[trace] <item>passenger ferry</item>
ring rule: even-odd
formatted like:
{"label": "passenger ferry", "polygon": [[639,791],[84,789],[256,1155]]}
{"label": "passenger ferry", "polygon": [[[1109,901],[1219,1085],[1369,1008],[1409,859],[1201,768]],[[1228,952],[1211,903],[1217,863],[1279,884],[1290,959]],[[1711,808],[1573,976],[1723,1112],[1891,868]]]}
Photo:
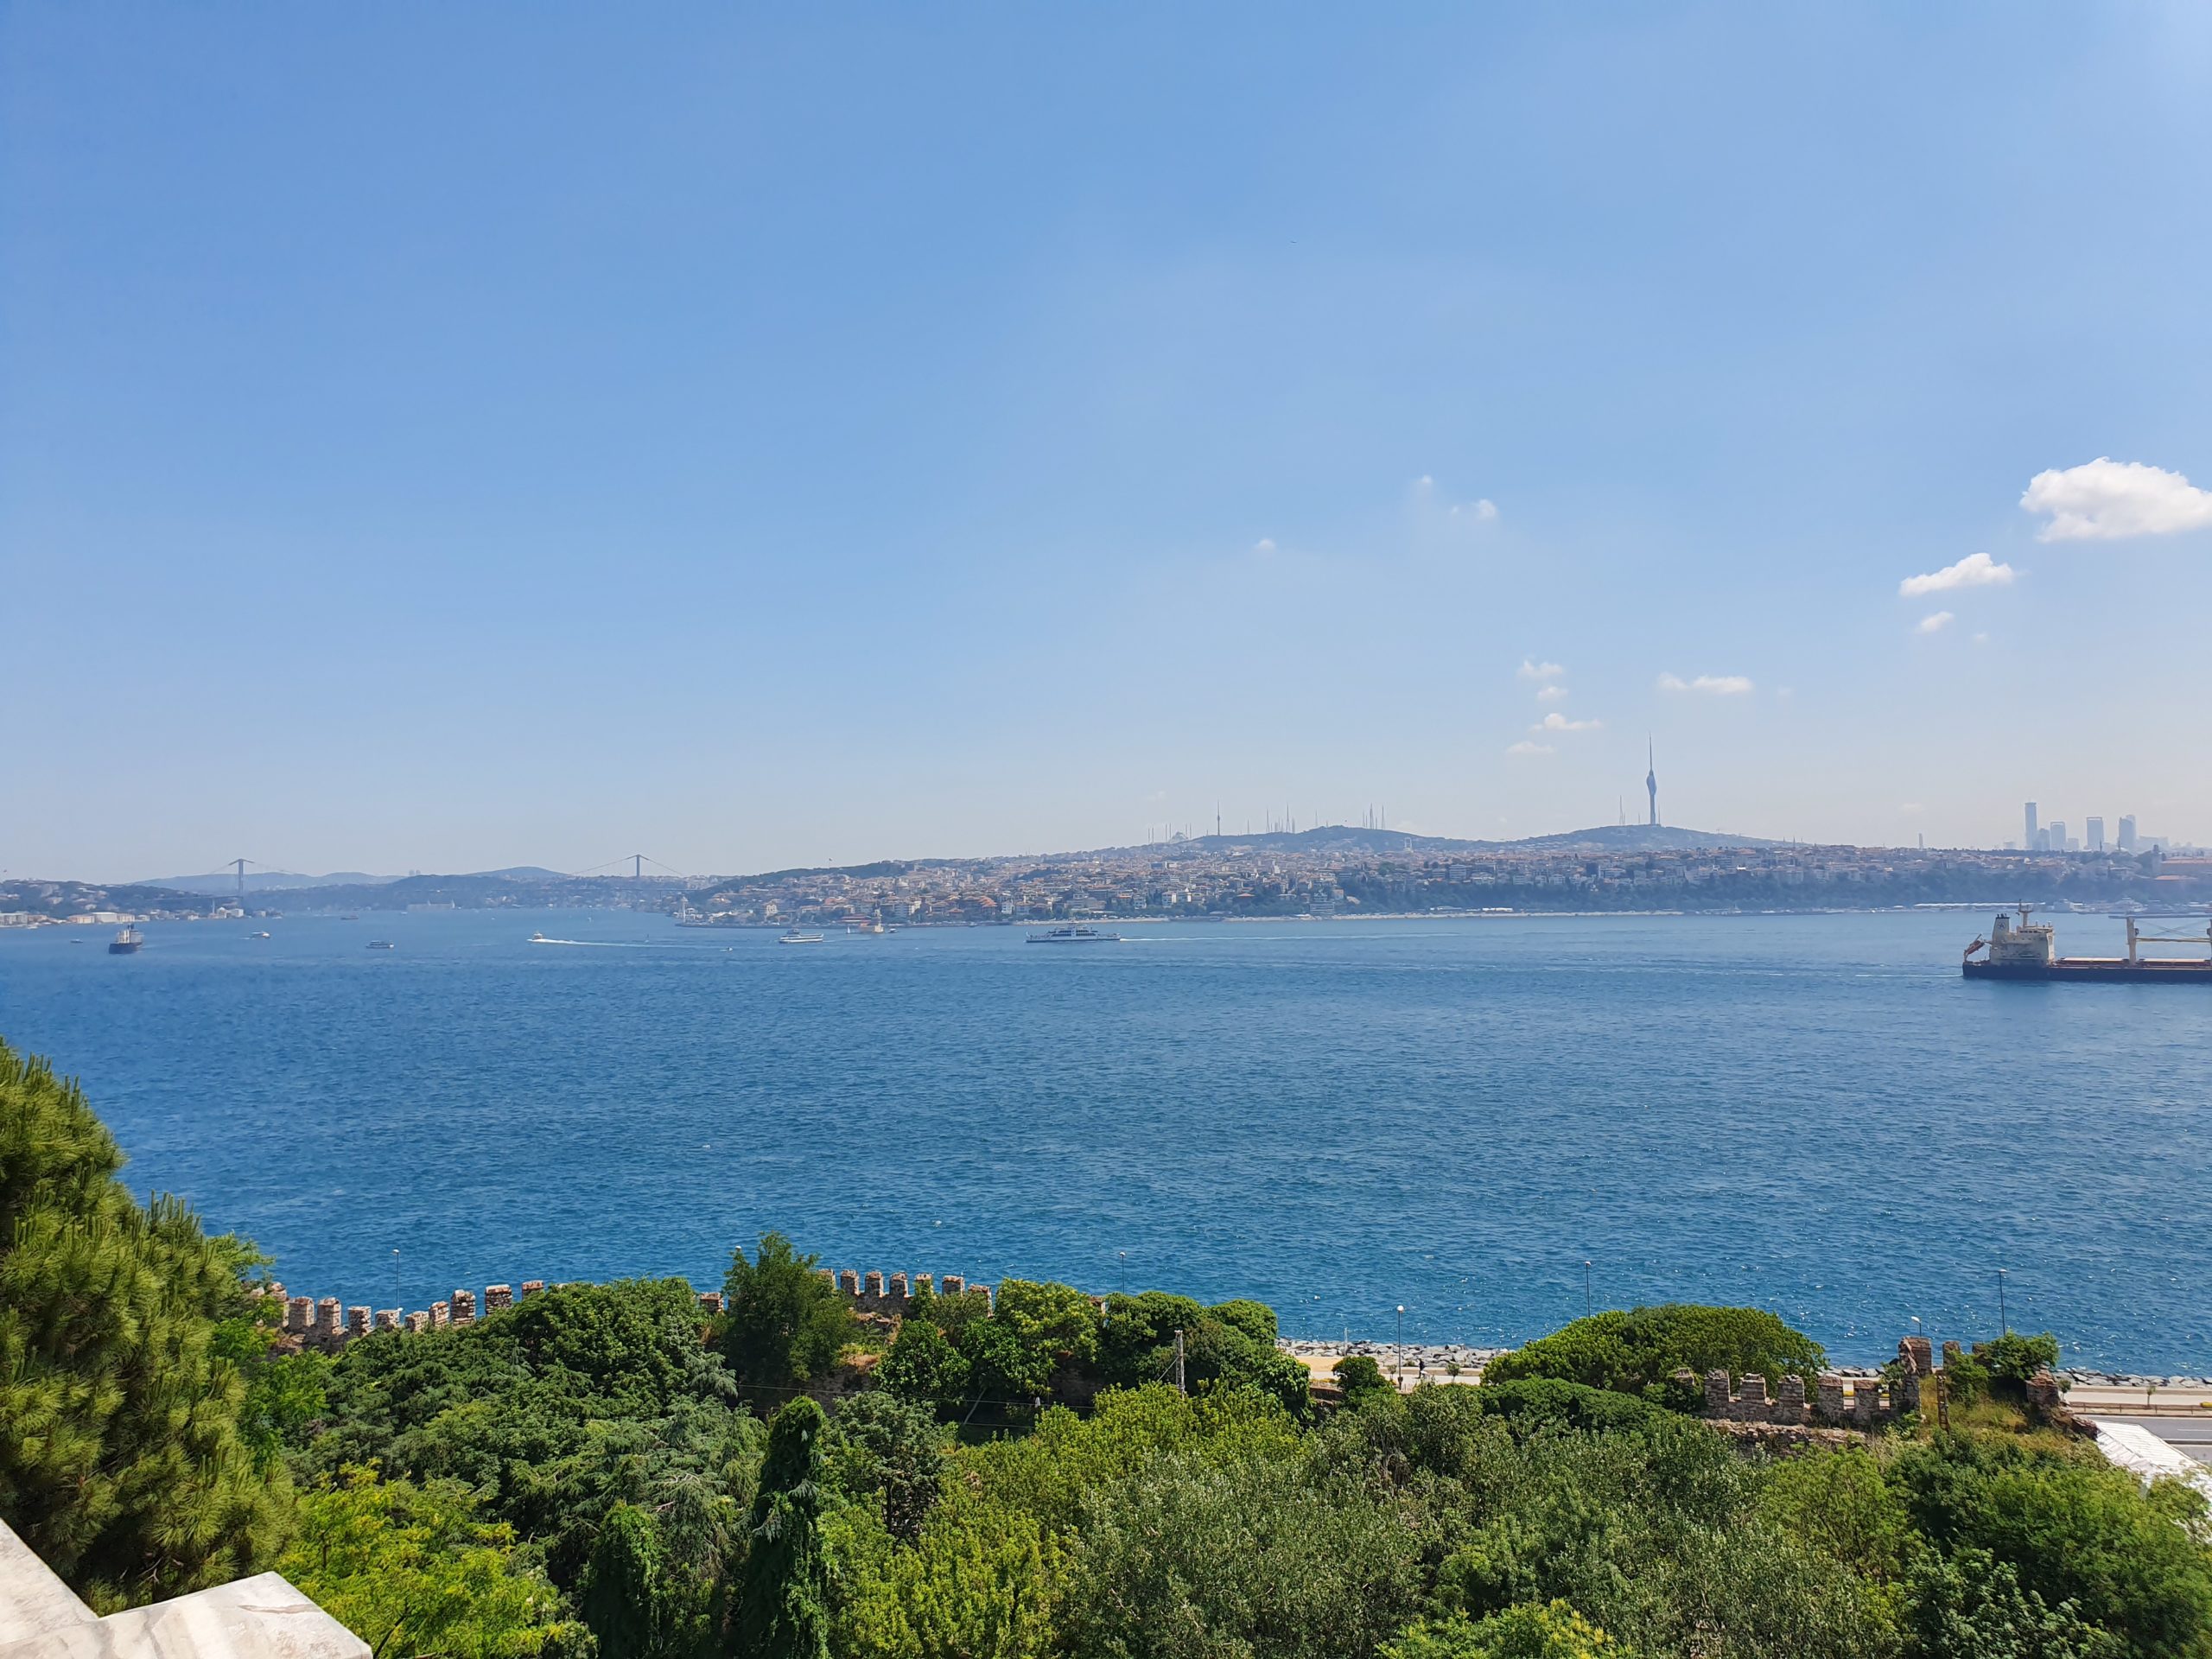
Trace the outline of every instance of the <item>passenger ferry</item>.
{"label": "passenger ferry", "polygon": [[1042,933],[1027,935],[1027,943],[1070,944],[1122,942],[1122,936],[1117,933],[1101,931],[1087,925],[1076,925],[1053,927]]}
{"label": "passenger ferry", "polygon": [[779,943],[785,944],[804,944],[823,943],[824,936],[818,932],[807,932],[793,928],[780,936]]}

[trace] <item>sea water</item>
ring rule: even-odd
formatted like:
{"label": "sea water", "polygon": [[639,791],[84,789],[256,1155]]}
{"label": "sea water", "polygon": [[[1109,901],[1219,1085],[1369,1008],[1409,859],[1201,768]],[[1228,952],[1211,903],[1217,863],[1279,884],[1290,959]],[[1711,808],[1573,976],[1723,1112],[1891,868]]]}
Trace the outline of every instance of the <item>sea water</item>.
{"label": "sea water", "polygon": [[[1393,1335],[1491,1344],[1520,1341],[1596,1307],[1681,1299],[1765,1306],[1850,1359],[1881,1357],[1903,1332],[1980,1338],[2012,1325],[2059,1333],[2071,1363],[2162,1372],[2212,1370],[2212,992],[2194,987],[1968,983],[1956,963],[1987,914],[1585,917],[1123,926],[1123,944],[1031,945],[1021,928],[918,929],[785,946],[772,931],[683,929],[637,912],[461,912],[148,925],[141,954],[111,957],[93,928],[0,933],[0,1036],[79,1078],[129,1154],[133,1188],[185,1194],[213,1228],[251,1236],[293,1292],[417,1308],[462,1285],[671,1274],[718,1287],[733,1247],[781,1229],[830,1267],[1060,1279],[1096,1292],[1154,1287],[1273,1303],[1288,1335]],[[2059,918],[2063,949],[2116,950],[2117,921]]]}

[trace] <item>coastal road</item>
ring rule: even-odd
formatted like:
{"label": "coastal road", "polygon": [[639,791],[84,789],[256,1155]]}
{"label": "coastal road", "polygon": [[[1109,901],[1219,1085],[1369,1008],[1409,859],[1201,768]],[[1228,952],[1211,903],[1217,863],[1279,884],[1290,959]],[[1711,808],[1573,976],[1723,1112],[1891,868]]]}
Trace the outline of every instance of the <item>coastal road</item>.
{"label": "coastal road", "polygon": [[2125,1424],[2140,1427],[2197,1462],[2212,1465],[2212,1410],[2202,1413],[2201,1419],[2181,1415],[2125,1415],[2102,1411],[2083,1413],[2100,1425]]}

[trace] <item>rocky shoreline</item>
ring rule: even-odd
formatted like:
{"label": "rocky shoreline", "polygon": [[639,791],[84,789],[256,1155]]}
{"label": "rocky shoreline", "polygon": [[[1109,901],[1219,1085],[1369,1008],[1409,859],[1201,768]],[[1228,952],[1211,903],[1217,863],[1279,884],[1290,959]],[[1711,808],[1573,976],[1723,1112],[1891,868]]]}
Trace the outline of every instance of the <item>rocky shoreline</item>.
{"label": "rocky shoreline", "polygon": [[[1510,1348],[1410,1343],[1399,1344],[1389,1339],[1358,1338],[1347,1342],[1337,1339],[1279,1338],[1277,1351],[1300,1359],[1332,1358],[1347,1355],[1365,1355],[1389,1370],[1397,1355],[1402,1354],[1405,1370],[1456,1375],[1476,1370]],[[2153,1376],[2077,1369],[2057,1373],[2068,1385],[2150,1391],[2163,1390],[2212,1389],[2212,1377],[2189,1376]],[[1871,1365],[1837,1365],[1831,1370],[1849,1380],[1879,1376],[1882,1368]]]}

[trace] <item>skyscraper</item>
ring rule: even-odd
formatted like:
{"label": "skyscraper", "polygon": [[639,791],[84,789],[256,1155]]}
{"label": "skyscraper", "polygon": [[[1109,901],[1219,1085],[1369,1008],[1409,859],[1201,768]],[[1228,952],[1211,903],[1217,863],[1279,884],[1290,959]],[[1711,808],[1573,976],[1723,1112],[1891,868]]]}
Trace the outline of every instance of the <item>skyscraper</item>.
{"label": "skyscraper", "polygon": [[2101,852],[2105,848],[2105,826],[2102,816],[2089,816],[2085,819],[2084,846],[2090,852]]}
{"label": "skyscraper", "polygon": [[2137,851],[2137,828],[2135,816],[2129,814],[2119,817],[2117,849],[2126,854]]}
{"label": "skyscraper", "polygon": [[2038,818],[2037,802],[2029,801],[2024,804],[2025,834],[2024,846],[2030,850],[2037,849],[2038,843]]}
{"label": "skyscraper", "polygon": [[2050,842],[2050,850],[2056,852],[2063,852],[2069,849],[2064,821],[2052,820],[2047,827]]}
{"label": "skyscraper", "polygon": [[1659,825],[1656,805],[1656,749],[1648,737],[1648,769],[1646,785],[1649,803],[1649,824],[1654,828]]}

